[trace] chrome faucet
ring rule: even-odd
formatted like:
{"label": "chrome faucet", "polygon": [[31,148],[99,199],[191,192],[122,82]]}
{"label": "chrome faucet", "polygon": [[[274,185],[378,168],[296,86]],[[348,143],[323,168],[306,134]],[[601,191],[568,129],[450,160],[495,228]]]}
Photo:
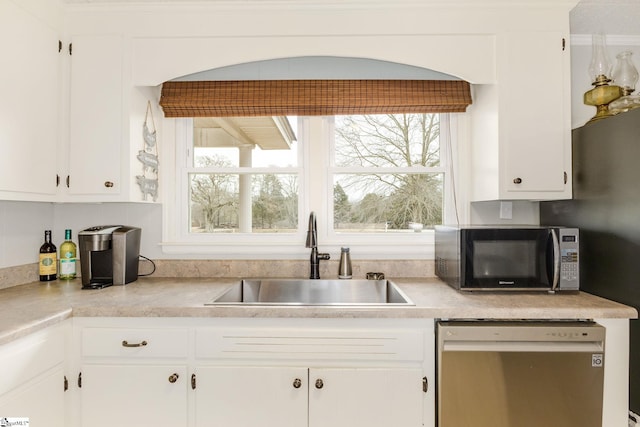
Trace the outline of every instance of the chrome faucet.
{"label": "chrome faucet", "polygon": [[317,225],[315,212],[310,212],[306,243],[306,248],[311,248],[310,263],[310,279],[320,279],[319,268],[319,260],[329,260],[331,256],[327,253],[318,253],[317,244]]}

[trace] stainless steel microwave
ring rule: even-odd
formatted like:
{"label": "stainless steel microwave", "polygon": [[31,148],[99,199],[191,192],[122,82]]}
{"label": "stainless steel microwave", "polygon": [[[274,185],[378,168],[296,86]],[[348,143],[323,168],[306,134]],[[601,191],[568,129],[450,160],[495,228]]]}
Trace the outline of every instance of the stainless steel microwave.
{"label": "stainless steel microwave", "polygon": [[435,272],[438,277],[456,289],[466,291],[579,291],[579,230],[575,228],[523,226],[435,226]]}

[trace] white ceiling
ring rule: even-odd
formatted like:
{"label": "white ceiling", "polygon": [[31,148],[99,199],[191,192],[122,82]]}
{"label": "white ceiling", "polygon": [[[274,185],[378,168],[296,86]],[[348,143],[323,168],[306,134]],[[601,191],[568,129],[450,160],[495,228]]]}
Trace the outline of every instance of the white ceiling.
{"label": "white ceiling", "polygon": [[198,147],[239,147],[245,145],[258,145],[262,150],[290,149],[292,142],[296,138],[287,117],[266,117],[240,117],[218,118],[208,117],[194,119],[194,144]]}
{"label": "white ceiling", "polygon": [[571,28],[571,34],[584,34],[603,33],[609,35],[640,35],[640,0],[581,0],[572,11],[570,16]]}

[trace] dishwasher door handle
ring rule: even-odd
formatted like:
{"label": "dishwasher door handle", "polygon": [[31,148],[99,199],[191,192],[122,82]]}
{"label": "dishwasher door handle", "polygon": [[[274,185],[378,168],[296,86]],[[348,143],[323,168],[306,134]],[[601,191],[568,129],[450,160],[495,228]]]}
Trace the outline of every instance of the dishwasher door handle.
{"label": "dishwasher door handle", "polygon": [[474,341],[470,340],[460,341],[445,341],[443,343],[442,351],[464,351],[468,352],[479,351],[502,352],[604,352],[604,343],[600,341],[593,341],[573,342],[569,341],[553,342],[546,341],[542,342],[512,341]]}

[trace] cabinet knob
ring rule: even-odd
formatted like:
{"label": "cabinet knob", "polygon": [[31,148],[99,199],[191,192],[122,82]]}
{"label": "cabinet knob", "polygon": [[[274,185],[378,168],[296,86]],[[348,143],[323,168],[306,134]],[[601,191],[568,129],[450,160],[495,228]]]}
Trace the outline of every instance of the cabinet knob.
{"label": "cabinet knob", "polygon": [[317,379],[315,383],[315,387],[318,389],[322,389],[324,385],[322,379]]}
{"label": "cabinet knob", "polygon": [[105,181],[104,186],[108,188],[112,188],[114,185],[114,183],[110,181]]}
{"label": "cabinet knob", "polygon": [[174,383],[178,380],[179,376],[177,373],[173,373],[173,374],[169,376],[168,380],[170,383]]}
{"label": "cabinet knob", "polygon": [[518,177],[513,180],[514,184],[520,184],[522,183],[522,179],[519,177]]}
{"label": "cabinet knob", "polygon": [[297,378],[293,381],[293,387],[297,389],[301,387],[302,383],[301,379]]}

